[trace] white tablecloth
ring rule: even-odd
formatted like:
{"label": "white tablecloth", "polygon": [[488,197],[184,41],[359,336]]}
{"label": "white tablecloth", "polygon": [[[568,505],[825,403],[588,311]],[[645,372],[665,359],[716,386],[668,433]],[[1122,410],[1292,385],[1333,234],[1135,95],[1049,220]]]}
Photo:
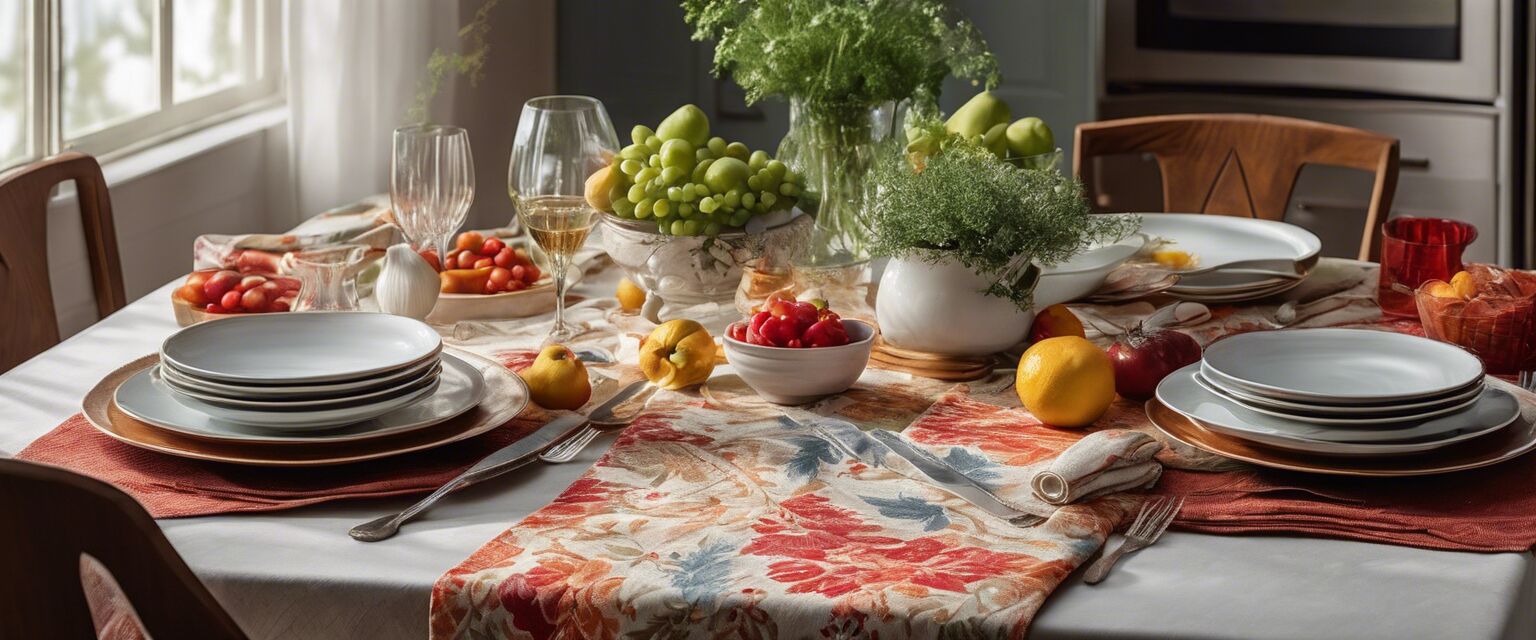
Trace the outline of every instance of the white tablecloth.
{"label": "white tablecloth", "polygon": [[[1280,537],[1218,537],[1174,532],[1153,547],[1126,558],[1103,584],[1088,587],[1075,578],[1050,598],[1033,625],[1033,638],[1449,638],[1536,638],[1536,565],[1530,553],[1477,554],[1429,551],[1356,542]],[[576,464],[535,466],[451,496],[389,541],[369,544],[352,541],[345,533],[352,525],[407,506],[414,498],[351,501],[267,514],[200,517],[160,521],[169,540],[249,634],[256,638],[417,638],[425,636],[429,593],[435,580],[489,539],[557,494],[601,455],[604,443],[588,450]],[[176,327],[169,306],[169,284],[100,323],[0,377],[0,451],[10,456],[78,410],[81,397],[100,377],[128,361],[153,351]]]}

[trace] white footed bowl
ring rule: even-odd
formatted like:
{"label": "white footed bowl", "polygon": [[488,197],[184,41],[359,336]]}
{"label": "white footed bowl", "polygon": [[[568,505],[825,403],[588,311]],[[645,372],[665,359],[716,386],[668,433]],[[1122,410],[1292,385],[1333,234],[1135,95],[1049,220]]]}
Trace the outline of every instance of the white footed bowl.
{"label": "white footed bowl", "polygon": [[867,366],[873,343],[874,328],[865,322],[843,319],[843,324],[850,340],[850,344],[833,347],[807,348],[782,348],[748,344],[726,336],[722,338],[727,359],[740,377],[763,398],[776,404],[791,405],[804,404],[847,390],[856,382]]}

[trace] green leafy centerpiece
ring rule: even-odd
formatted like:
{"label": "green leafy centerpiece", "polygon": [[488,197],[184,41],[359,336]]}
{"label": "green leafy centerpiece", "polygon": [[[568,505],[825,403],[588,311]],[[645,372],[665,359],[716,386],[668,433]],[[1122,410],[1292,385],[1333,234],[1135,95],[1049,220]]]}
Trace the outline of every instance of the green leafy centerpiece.
{"label": "green leafy centerpiece", "polygon": [[870,205],[874,254],[892,257],[880,285],[876,311],[886,340],[900,347],[951,355],[985,355],[1020,343],[1028,329],[1036,303],[1049,304],[1063,300],[1035,301],[1035,288],[1040,279],[1040,266],[1060,263],[1097,243],[1117,241],[1136,230],[1136,218],[1092,216],[1079,182],[1056,171],[1019,168],[977,140],[946,131],[938,121],[926,121],[908,131],[911,139],[929,138],[930,146],[882,162],[875,171],[876,192]]}
{"label": "green leafy centerpiece", "polygon": [[819,265],[849,264],[869,258],[870,228],[866,210],[867,176],[883,142],[900,142],[900,113],[909,107],[932,112],[944,78],[953,75],[994,86],[998,79],[997,64],[977,29],[939,0],[681,0],[695,40],[715,40],[714,73],[730,75],[745,91],[749,104],[773,96],[791,102],[791,126],[776,155],[806,180],[807,194],[802,207],[814,210],[817,217],[810,262]]}

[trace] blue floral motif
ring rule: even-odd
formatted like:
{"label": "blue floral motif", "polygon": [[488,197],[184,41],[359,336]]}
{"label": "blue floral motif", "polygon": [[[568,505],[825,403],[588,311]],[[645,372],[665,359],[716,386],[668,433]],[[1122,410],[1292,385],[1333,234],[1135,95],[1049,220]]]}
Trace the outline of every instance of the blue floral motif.
{"label": "blue floral motif", "polygon": [[817,476],[822,463],[833,464],[839,461],[839,457],[834,453],[831,443],[821,438],[813,436],[801,436],[790,440],[798,449],[788,462],[786,467],[788,472],[791,476],[809,480]]}
{"label": "blue floral motif", "polygon": [[894,499],[865,496],[859,496],[867,503],[876,507],[879,513],[884,516],[897,519],[920,521],[924,523],[924,531],[936,531],[946,527],[951,523],[942,506],[929,503],[920,498],[911,496],[899,496]]}
{"label": "blue floral motif", "polygon": [[981,455],[976,454],[963,447],[952,447],[944,459],[948,465],[963,474],[980,483],[989,487],[993,487],[993,481],[1000,479],[999,474],[991,469],[1000,466]]}
{"label": "blue floral motif", "polygon": [[671,575],[671,585],[681,591],[685,599],[694,604],[712,601],[715,596],[728,592],[731,565],[730,557],[736,549],[728,542],[718,541],[702,547],[679,561],[676,572]]}

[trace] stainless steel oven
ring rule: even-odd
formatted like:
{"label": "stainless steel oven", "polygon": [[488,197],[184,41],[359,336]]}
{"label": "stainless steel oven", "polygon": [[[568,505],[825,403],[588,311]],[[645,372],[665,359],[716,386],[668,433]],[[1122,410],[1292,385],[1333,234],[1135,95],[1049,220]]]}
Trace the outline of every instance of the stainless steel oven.
{"label": "stainless steel oven", "polygon": [[1487,103],[1499,97],[1500,30],[1498,0],[1106,0],[1104,73],[1108,82],[1306,88],[1398,96],[1419,96]]}

